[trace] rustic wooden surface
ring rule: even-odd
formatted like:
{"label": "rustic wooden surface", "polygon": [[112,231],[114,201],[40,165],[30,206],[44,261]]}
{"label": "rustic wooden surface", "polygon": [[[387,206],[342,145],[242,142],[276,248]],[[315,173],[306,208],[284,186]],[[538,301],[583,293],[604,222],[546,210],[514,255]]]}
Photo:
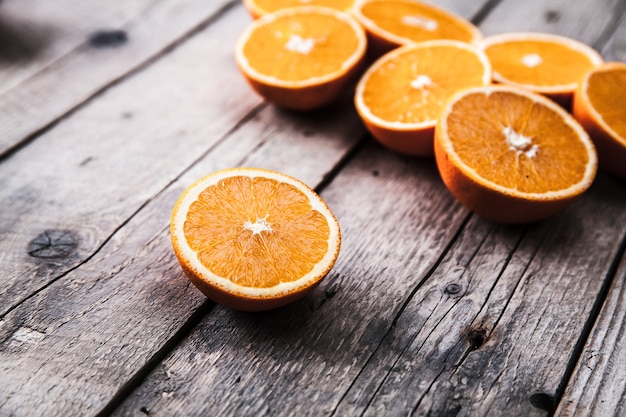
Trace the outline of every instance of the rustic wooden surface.
{"label": "rustic wooden surface", "polygon": [[[233,43],[250,18],[238,1],[131,0],[126,2],[3,0],[0,11],[0,416],[345,415],[560,415],[626,415],[626,312],[626,183],[601,173],[589,193],[562,214],[529,226],[501,226],[476,217],[455,202],[440,181],[433,160],[402,157],[379,146],[365,133],[348,96],[329,108],[306,114],[286,112],[264,102],[248,88],[233,62]],[[305,299],[279,310],[258,314],[237,313],[207,301],[183,276],[170,248],[168,226],[172,205],[186,186],[204,174],[231,166],[260,166],[294,175],[319,190],[339,219],[344,238],[338,263],[323,283]],[[437,3],[476,22],[486,34],[517,30],[537,30],[571,36],[594,46],[608,59],[626,61],[626,2],[622,0],[582,1],[448,0]]]}

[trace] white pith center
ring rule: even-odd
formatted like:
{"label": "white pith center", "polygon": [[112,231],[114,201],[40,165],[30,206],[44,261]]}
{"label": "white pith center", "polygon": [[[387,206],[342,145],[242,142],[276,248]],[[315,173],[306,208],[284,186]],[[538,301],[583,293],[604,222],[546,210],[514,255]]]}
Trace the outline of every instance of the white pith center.
{"label": "white pith center", "polygon": [[314,39],[310,38],[303,38],[300,36],[295,34],[291,34],[288,41],[285,45],[285,48],[290,51],[306,55],[312,50],[315,45]]}
{"label": "white pith center", "polygon": [[429,76],[423,75],[419,75],[410,83],[411,87],[416,89],[425,90],[427,86],[428,87],[433,85],[433,83]]}
{"label": "white pith center", "polygon": [[517,152],[518,155],[525,154],[529,158],[533,158],[536,154],[538,150],[538,145],[532,143],[532,139],[517,132],[508,126],[503,129],[503,133],[505,137],[510,149]]}
{"label": "white pith center", "polygon": [[531,54],[523,55],[522,60],[523,65],[524,65],[529,68],[534,68],[543,63],[541,56],[535,53]]}
{"label": "white pith center", "polygon": [[420,16],[411,15],[407,15],[402,17],[402,23],[407,26],[417,27],[429,31],[435,31],[438,27],[437,21]]}
{"label": "white pith center", "polygon": [[252,231],[252,234],[259,234],[264,231],[268,231],[268,232],[272,231],[271,225],[267,222],[266,218],[257,218],[255,222],[247,221],[244,224],[244,229]]}

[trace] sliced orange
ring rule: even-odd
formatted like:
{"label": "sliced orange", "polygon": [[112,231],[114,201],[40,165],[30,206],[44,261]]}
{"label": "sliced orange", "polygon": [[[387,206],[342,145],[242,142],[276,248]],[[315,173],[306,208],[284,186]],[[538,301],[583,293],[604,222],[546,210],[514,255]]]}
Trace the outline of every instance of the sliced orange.
{"label": "sliced orange", "polygon": [[365,28],[368,34],[368,39],[374,56],[378,56],[396,47],[417,42],[440,39],[447,39],[468,42],[475,42],[482,38],[481,31],[467,20],[439,7],[413,0],[365,0],[357,3],[353,12],[357,18]]}
{"label": "sliced orange", "polygon": [[267,15],[253,22],[244,31],[237,42],[235,55],[238,66],[254,90],[271,102],[283,107],[299,110],[308,110],[328,104],[340,95],[358,72],[366,50],[366,36],[364,30],[350,14],[323,7],[310,6],[286,9]]}
{"label": "sliced orange", "polygon": [[250,13],[255,19],[277,11],[293,7],[304,6],[316,6],[327,7],[341,11],[347,12],[354,6],[355,0],[243,0],[244,5]]}
{"label": "sliced orange", "polygon": [[626,63],[612,62],[603,65],[589,72],[584,78],[576,92],[574,98],[573,113],[576,119],[580,122],[590,135],[596,146],[601,167],[621,178],[626,178]]}
{"label": "sliced orange", "polygon": [[568,108],[574,92],[585,73],[603,62],[601,56],[592,48],[580,42],[566,37],[542,33],[507,33],[488,37],[482,40],[481,44],[492,64],[494,81],[528,89],[534,92],[544,94]]}
{"label": "sliced orange", "polygon": [[541,95],[505,86],[488,86],[468,89],[455,94],[446,105],[436,129],[435,148],[436,162],[445,185],[460,202],[479,215],[494,221],[506,223],[524,223],[543,219],[563,209],[590,187],[596,174],[597,158],[594,146],[582,127],[560,106]]}
{"label": "sliced orange", "polygon": [[428,156],[433,154],[433,138],[436,121],[446,99],[460,89],[489,83],[491,79],[491,72],[488,60],[484,53],[476,47],[459,41],[437,40],[409,45],[393,50],[376,61],[361,78],[357,86],[355,97],[356,108],[364,123],[373,136],[390,149],[410,155]]}
{"label": "sliced orange", "polygon": [[341,238],[339,224],[325,202],[310,188],[301,181],[277,172],[250,168],[235,168],[216,172],[197,181],[186,190],[176,204],[172,214],[170,230],[173,249],[186,275],[207,297],[230,308],[246,311],[260,311],[282,306],[304,296],[325,277],[334,264],[339,252]]}

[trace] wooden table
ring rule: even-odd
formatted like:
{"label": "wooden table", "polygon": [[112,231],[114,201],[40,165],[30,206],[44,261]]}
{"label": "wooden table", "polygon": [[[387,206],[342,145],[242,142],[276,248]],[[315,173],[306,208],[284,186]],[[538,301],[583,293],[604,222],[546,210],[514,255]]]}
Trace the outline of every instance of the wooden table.
{"label": "wooden table", "polygon": [[[234,41],[251,19],[237,0],[129,0],[113,2],[88,0],[4,0],[0,7],[0,416],[188,416],[239,415],[324,416],[626,415],[626,183],[600,172],[591,190],[561,215],[527,226],[503,226],[485,221],[460,206],[442,185],[433,160],[404,157],[381,147],[366,134],[349,97],[331,108],[307,114],[286,113],[263,101],[246,86],[233,61]],[[209,302],[183,275],[171,249],[168,232],[170,209],[185,187],[208,172],[232,166],[258,166],[282,171],[315,186],[338,217],[343,231],[342,252],[331,274],[308,297],[285,308],[260,314],[237,313]],[[438,3],[476,22],[486,34],[523,30],[545,31],[570,36],[592,45],[608,59],[626,61],[626,1],[446,0]]]}

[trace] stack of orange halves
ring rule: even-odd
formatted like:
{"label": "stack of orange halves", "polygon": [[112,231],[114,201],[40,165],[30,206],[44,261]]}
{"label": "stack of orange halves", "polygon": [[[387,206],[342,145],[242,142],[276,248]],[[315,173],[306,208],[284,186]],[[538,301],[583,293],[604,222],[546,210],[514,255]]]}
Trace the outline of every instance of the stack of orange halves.
{"label": "stack of orange halves", "polygon": [[[367,64],[371,63],[359,80],[355,94],[356,109],[368,129],[377,140],[395,151],[414,156],[434,156],[444,183],[456,198],[479,215],[498,222],[521,223],[542,219],[563,209],[590,186],[596,173],[598,151],[601,166],[617,176],[626,176],[626,63],[605,64],[598,53],[580,42],[565,37],[538,33],[509,33],[484,38],[478,29],[469,22],[443,9],[413,0],[309,0],[306,7],[298,0],[243,0],[255,20],[242,34],[236,46],[236,60],[243,74],[255,90],[270,101],[284,108],[307,110],[328,104],[344,92]],[[567,112],[573,103],[574,118]]]}

